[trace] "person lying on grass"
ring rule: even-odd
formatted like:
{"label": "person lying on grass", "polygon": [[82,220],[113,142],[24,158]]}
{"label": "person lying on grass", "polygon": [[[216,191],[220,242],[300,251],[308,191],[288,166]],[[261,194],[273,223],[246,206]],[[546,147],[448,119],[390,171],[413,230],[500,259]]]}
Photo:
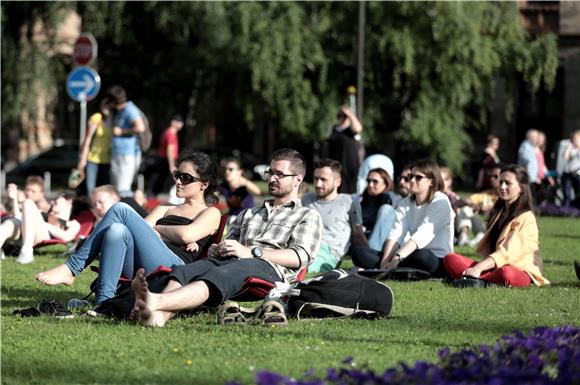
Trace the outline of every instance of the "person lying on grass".
{"label": "person lying on grass", "polygon": [[[5,241],[9,239],[14,240],[21,240],[22,244],[16,263],[27,264],[34,262],[34,254],[33,250],[34,246],[50,239],[59,239],[67,242],[73,240],[81,227],[79,222],[71,218],[73,203],[73,193],[63,193],[53,200],[47,212],[42,212],[40,208],[34,200],[30,198],[26,198],[22,203],[22,209],[20,219],[16,216],[10,218],[2,223],[0,227],[0,247],[2,247]],[[14,194],[11,188],[9,194]]]}
{"label": "person lying on grass", "polygon": [[202,305],[217,306],[234,296],[243,286],[245,279],[251,276],[273,283],[277,281],[288,282],[294,280],[299,270],[308,265],[317,253],[321,238],[323,226],[320,215],[314,210],[302,206],[297,192],[306,172],[305,160],[296,150],[282,149],[273,153],[268,172],[268,189],[273,198],[264,202],[262,206],[244,210],[237,217],[223,242],[211,246],[209,250],[209,258],[183,266],[178,266],[169,274],[166,286],[162,293],[150,293],[143,269],[138,271],[132,283],[136,299],[130,318],[144,325],[163,326],[180,311],[191,310]]}
{"label": "person lying on grass", "polygon": [[114,296],[120,275],[132,278],[137,269],[144,268],[146,273],[153,272],[159,265],[178,266],[196,261],[200,251],[219,227],[220,213],[217,208],[207,206],[217,200],[214,193],[217,183],[217,167],[207,154],[193,153],[182,158],[179,163],[178,169],[173,175],[177,188],[177,195],[185,199],[184,203],[178,206],[159,206],[144,219],[128,205],[122,202],[114,204],[108,211],[78,251],[74,253],[62,264],[52,269],[38,274],[35,278],[46,285],[72,284],[76,275],[82,272],[100,254],[100,270],[96,294],[96,305]]}
{"label": "person lying on grass", "polygon": [[478,263],[471,259],[456,253],[451,253],[445,257],[444,264],[447,270],[453,278],[458,279],[464,276],[476,278],[504,286],[519,287],[529,286],[532,282],[538,286],[549,284],[548,280],[543,277],[543,264],[539,252],[539,232],[535,216],[532,210],[532,198],[527,171],[521,165],[508,165],[503,168],[500,175],[498,191],[499,198],[490,213],[487,230],[477,249],[478,253],[486,258]]}

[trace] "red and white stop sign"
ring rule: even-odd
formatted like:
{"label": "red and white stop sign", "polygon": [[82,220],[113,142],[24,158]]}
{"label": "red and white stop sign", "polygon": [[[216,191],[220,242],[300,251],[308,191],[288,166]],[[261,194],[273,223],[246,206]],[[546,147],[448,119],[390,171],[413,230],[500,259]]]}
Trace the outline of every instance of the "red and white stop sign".
{"label": "red and white stop sign", "polygon": [[82,66],[89,65],[96,59],[97,55],[97,43],[94,37],[91,33],[82,33],[76,41],[74,45],[73,58],[76,64]]}

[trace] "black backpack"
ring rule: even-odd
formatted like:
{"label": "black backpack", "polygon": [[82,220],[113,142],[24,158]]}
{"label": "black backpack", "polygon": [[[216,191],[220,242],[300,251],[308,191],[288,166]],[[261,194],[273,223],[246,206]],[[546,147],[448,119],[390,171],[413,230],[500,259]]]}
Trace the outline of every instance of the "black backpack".
{"label": "black backpack", "polygon": [[366,318],[372,318],[388,315],[392,309],[393,301],[393,294],[391,289],[383,283],[342,270],[334,270],[305,281],[298,283],[294,291],[290,296],[288,301],[289,313],[299,318],[355,317]]}

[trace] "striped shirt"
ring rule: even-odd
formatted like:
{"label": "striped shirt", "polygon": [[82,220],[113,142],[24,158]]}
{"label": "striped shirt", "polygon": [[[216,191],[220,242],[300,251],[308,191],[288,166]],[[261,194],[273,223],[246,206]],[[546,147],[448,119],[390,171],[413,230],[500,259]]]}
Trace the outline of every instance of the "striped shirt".
{"label": "striped shirt", "polygon": [[287,282],[293,281],[298,271],[303,267],[309,265],[317,254],[323,230],[322,220],[317,211],[302,206],[300,200],[294,200],[274,208],[271,200],[266,200],[262,206],[244,210],[239,214],[229,230],[226,239],[236,240],[246,247],[253,247],[257,246],[267,249],[292,249],[296,254],[300,263],[298,268],[288,268],[268,261]]}

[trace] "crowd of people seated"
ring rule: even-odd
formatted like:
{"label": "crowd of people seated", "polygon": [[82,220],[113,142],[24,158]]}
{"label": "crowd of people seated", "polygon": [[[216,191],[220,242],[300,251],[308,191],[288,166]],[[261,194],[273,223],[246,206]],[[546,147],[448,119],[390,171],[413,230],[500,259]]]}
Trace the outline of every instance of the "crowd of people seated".
{"label": "crowd of people seated", "polygon": [[[453,191],[453,172],[430,159],[418,160],[401,167],[397,178],[393,162],[385,155],[373,155],[362,162],[359,176],[364,175],[362,190],[354,194],[339,192],[344,177],[343,166],[337,159],[322,159],[314,163],[312,192],[308,192],[306,162],[300,153],[289,148],[273,152],[267,172],[268,199],[255,199],[263,193],[258,186],[244,176],[240,161],[226,159],[221,185],[217,165],[204,153],[183,153],[172,174],[177,196],[183,203],[177,205],[161,204],[148,213],[138,213],[140,206],[131,201],[126,202],[112,185],[96,186],[91,193],[92,207],[97,222],[89,236],[62,264],[38,274],[35,279],[46,285],[72,285],[76,277],[96,259],[100,261],[95,310],[115,296],[120,277],[133,278],[134,304],[131,317],[143,325],[163,326],[179,312],[194,309],[202,305],[217,306],[236,295],[250,275],[269,282],[293,282],[301,269],[315,275],[337,268],[348,258],[352,258],[353,272],[363,269],[418,269],[435,278],[456,279],[467,277],[509,287],[550,284],[543,274],[533,200],[534,182],[538,177],[538,165],[501,164],[495,152],[500,143],[497,137],[490,136],[477,181],[481,191],[464,196]],[[41,180],[30,178],[22,192],[12,185],[8,187],[7,213],[0,226],[0,242],[20,240],[19,263],[33,262],[33,246],[52,237],[70,241],[79,232],[79,223],[72,217],[72,196],[63,193],[50,202],[44,197]],[[580,159],[580,132],[575,134],[565,151],[567,183],[571,196],[576,185],[575,163]],[[162,265],[172,268],[160,293],[150,290],[147,275]],[[230,217],[224,240],[210,245],[224,214]],[[537,133],[531,133],[520,149],[521,161],[531,161],[529,146],[536,143]],[[482,260],[476,261],[453,250],[455,246],[475,247]],[[536,172],[533,180],[529,170]]]}

